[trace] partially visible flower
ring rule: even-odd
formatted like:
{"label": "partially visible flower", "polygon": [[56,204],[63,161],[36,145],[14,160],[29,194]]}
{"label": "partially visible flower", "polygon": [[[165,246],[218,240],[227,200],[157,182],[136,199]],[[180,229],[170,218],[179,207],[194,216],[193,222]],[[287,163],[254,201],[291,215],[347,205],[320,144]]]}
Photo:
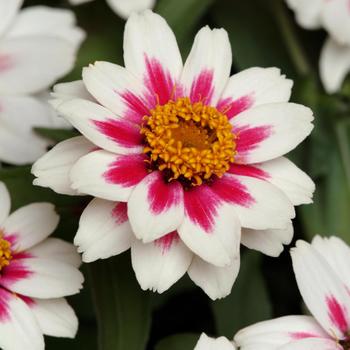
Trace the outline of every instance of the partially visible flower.
{"label": "partially visible flower", "polygon": [[305,303],[312,316],[288,316],[262,322],[248,327],[238,332],[235,338],[236,343],[243,350],[259,349],[278,350],[350,350],[350,271],[349,267],[350,261],[350,248],[340,239],[336,237],[324,238],[317,236],[312,241],[311,245],[303,241],[298,241],[295,248],[291,250],[294,271],[298,286]]}
{"label": "partially visible flower", "polygon": [[311,110],[301,105],[288,103],[293,83],[275,68],[252,68],[230,77],[231,61],[231,49],[227,33],[222,29],[203,28],[198,32],[191,51],[184,66],[173,32],[161,17],[148,10],[141,14],[133,14],[127,22],[124,37],[124,55],[126,68],[106,62],[97,62],[83,70],[83,80],[59,85],[55,89],[54,107],[84,135],[59,144],[34,164],[32,171],[37,178],[34,183],[67,194],[85,193],[96,197],[83,212],[75,241],[86,262],[115,255],[131,248],[132,264],[141,287],[163,292],[186,273],[213,299],[223,297],[230,293],[240,267],[240,243],[277,257],[294,236],[291,220],[294,216],[294,205],[311,202],[314,185],[309,177],[283,156],[298,145],[311,131],[313,118]]}
{"label": "partially visible flower", "polygon": [[56,238],[46,238],[56,229],[59,219],[51,203],[34,203],[21,208],[9,215],[10,209],[10,199],[9,194],[4,184],[0,182],[0,325],[0,348],[4,350],[37,350],[44,349],[44,341],[43,334],[52,336],[73,338],[77,332],[78,321],[73,310],[63,297],[78,293],[82,287],[83,277],[78,268],[81,261],[73,245]]}
{"label": "partially visible flower", "polygon": [[194,350],[236,350],[236,348],[233,342],[229,341],[228,339],[224,337],[214,338],[209,337],[204,333],[202,333],[200,337],[198,342],[195,347]]}
{"label": "partially visible flower", "polygon": [[19,165],[33,162],[46,151],[49,142],[35,134],[33,127],[65,127],[67,124],[54,117],[52,110],[43,97],[43,92],[49,88],[55,81],[63,76],[73,68],[77,50],[84,37],[84,32],[75,25],[75,17],[71,11],[42,6],[27,7],[21,10],[22,0],[1,0],[0,5],[0,161]]}
{"label": "partially visible flower", "polygon": [[[140,12],[147,9],[151,9],[154,7],[156,0],[106,0],[109,5],[116,14],[125,19],[126,19],[130,16],[132,12]],[[69,0],[71,4],[76,5],[82,4],[93,1],[91,0]]]}
{"label": "partially visible flower", "polygon": [[350,8],[348,0],[286,0],[288,4],[295,12],[297,22],[303,27],[307,29],[314,29],[323,28],[328,32],[329,36],[326,41],[321,52],[320,61],[320,75],[326,91],[330,93],[334,93],[340,89],[344,79],[350,70]]}

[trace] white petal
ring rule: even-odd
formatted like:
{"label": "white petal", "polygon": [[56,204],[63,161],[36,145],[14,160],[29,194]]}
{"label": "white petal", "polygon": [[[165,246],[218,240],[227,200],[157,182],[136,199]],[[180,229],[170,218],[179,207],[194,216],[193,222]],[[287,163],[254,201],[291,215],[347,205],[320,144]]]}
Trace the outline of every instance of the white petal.
{"label": "white petal", "polygon": [[299,341],[288,344],[278,349],[280,350],[343,350],[343,347],[334,340],[324,339],[304,339]]}
{"label": "white petal", "polygon": [[248,248],[256,250],[273,257],[277,257],[283,252],[284,246],[290,244],[293,237],[293,226],[291,222],[285,229],[273,229],[261,230],[243,229],[242,232],[241,243]]}
{"label": "white petal", "polygon": [[39,299],[33,299],[33,303],[30,307],[43,333],[50,336],[59,337],[74,338],[76,334],[78,327],[78,320],[71,306],[67,302],[63,297],[59,299],[51,299],[47,300]]}
{"label": "white petal", "polygon": [[131,12],[139,12],[144,10],[153,8],[154,4],[155,4],[155,0],[127,0],[129,1],[121,0],[107,0],[107,2],[110,6],[115,12],[116,13],[123,18],[126,19],[133,13]]}
{"label": "white petal", "polygon": [[77,268],[81,265],[81,259],[74,245],[57,238],[48,238],[41,243],[35,246],[27,251],[30,255],[34,257],[47,259],[51,259],[63,262],[71,265]]}
{"label": "white petal", "polygon": [[291,103],[275,103],[271,104],[263,105],[244,111],[236,117],[232,119],[233,127],[233,132],[239,137],[236,139],[237,147],[236,161],[245,164],[256,163],[273,159],[279,157],[292,150],[308,136],[313,128],[313,115],[310,109],[302,105]]}
{"label": "white petal", "polygon": [[341,87],[344,80],[346,76],[350,70],[350,45],[342,45],[338,43],[334,40],[330,38],[326,40],[321,52],[319,66],[320,64],[320,73],[321,79],[325,89],[329,93],[334,93],[338,91]]}
{"label": "white petal", "polygon": [[321,27],[321,19],[322,9],[325,2],[324,0],[285,0],[291,9],[295,11],[296,19],[299,24],[303,27],[309,29],[315,29]]}
{"label": "white petal", "polygon": [[20,7],[22,6],[23,0],[11,0],[9,1],[1,1],[0,4],[0,12],[1,16],[0,29],[0,35],[4,35],[3,34],[7,28],[11,25],[18,14]]}
{"label": "white petal", "polygon": [[215,105],[219,98],[228,80],[231,68],[232,60],[232,55],[231,48],[227,32],[223,29],[216,29],[212,30],[207,26],[199,31],[196,36],[191,50],[185,64],[181,78],[181,82],[184,87],[184,94],[190,97],[192,102],[201,101],[211,105]]}
{"label": "white petal", "polygon": [[309,244],[303,241],[298,241],[295,248],[291,250],[294,271],[300,292],[309,310],[326,331],[332,336],[341,339],[345,337],[350,325],[350,296],[345,286],[331,267],[318,251]]}
{"label": "white petal", "polygon": [[185,274],[191,262],[193,254],[182,242],[177,233],[173,232],[155,241],[145,244],[139,240],[135,240],[131,247],[132,261],[132,265],[136,275],[137,279],[144,291],[148,289],[162,293],[168,289]]}
{"label": "white petal", "polygon": [[203,289],[206,294],[213,300],[224,298],[231,293],[232,287],[237,277],[240,267],[240,262],[239,245],[237,245],[235,255],[231,265],[224,267],[217,267],[204,261],[200,257],[195,256],[188,271],[189,276],[196,285]]}
{"label": "white petal", "polygon": [[323,338],[327,339],[329,337],[313,317],[309,316],[286,316],[271,320],[260,322],[247,327],[241,330],[235,335],[234,340],[241,349],[245,350],[251,347],[253,349],[261,349],[264,345],[268,349],[274,350],[279,348],[285,344],[307,338]]}
{"label": "white petal", "polygon": [[81,216],[79,224],[79,228],[74,240],[74,243],[83,254],[83,262],[91,262],[100,259],[104,259],[121,253],[130,248],[131,244],[135,238],[128,221],[127,214],[126,203],[114,202],[98,199],[93,199],[85,209]]}
{"label": "white petal", "polygon": [[5,220],[8,216],[10,212],[11,204],[10,194],[9,193],[6,186],[3,182],[0,182],[0,225],[2,225]]}
{"label": "white petal", "polygon": [[202,333],[194,349],[195,350],[234,350],[236,349],[235,345],[226,338],[225,337],[213,338],[209,337],[204,333]]}
{"label": "white petal", "polygon": [[182,222],[184,214],[183,193],[183,189],[180,183],[176,181],[168,183],[165,182],[160,172],[154,171],[143,179],[133,190],[128,201],[128,215],[131,226],[137,238],[142,239],[143,243],[148,243],[168,233],[177,229]]}
{"label": "white petal", "polygon": [[59,217],[55,210],[54,204],[46,203],[33,203],[16,210],[5,221],[2,228],[5,233],[5,236],[12,236],[13,249],[17,251],[22,251],[32,247],[42,241],[52,233],[56,228],[59,221]]}
{"label": "white petal", "polygon": [[59,143],[37,161],[34,164],[32,168],[32,172],[36,177],[32,184],[43,187],[49,187],[58,193],[70,195],[75,195],[78,193],[71,188],[70,172],[75,163],[83,156],[94,150],[96,146],[82,136],[78,136]]}
{"label": "white petal", "polygon": [[44,350],[45,346],[43,336],[38,324],[32,312],[23,300],[13,294],[8,292],[1,288],[0,289],[0,302],[2,309],[2,313],[0,319],[0,347],[5,350],[18,350],[22,349],[29,350]]}
{"label": "white petal", "polygon": [[69,0],[69,3],[73,5],[78,5],[93,1],[94,0]]}

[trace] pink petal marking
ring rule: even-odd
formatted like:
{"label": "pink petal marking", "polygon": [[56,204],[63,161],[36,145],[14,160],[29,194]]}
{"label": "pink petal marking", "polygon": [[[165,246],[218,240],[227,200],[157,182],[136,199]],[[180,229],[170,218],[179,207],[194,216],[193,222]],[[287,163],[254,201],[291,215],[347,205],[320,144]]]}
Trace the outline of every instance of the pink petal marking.
{"label": "pink petal marking", "polygon": [[170,208],[178,205],[182,202],[183,198],[183,191],[182,187],[178,181],[173,181],[167,184],[159,172],[154,172],[151,176],[151,182],[149,183],[148,194],[147,198],[150,205],[150,209],[153,213],[158,215],[165,211],[169,210]]}
{"label": "pink petal marking", "polygon": [[106,136],[113,141],[122,146],[127,147],[133,147],[141,145],[142,140],[142,136],[138,127],[134,124],[124,121],[117,120],[109,119],[105,121],[92,120],[93,123],[102,134]]}
{"label": "pink petal marking", "polygon": [[10,69],[14,66],[14,62],[12,57],[9,55],[5,54],[1,54],[0,57],[0,73],[3,72],[4,72]]}
{"label": "pink petal marking", "polygon": [[29,307],[32,307],[36,305],[36,302],[31,298],[20,294],[16,294],[19,298],[23,300]]}
{"label": "pink petal marking", "polygon": [[112,212],[112,215],[115,220],[115,222],[119,225],[123,224],[124,222],[128,221],[127,208],[127,203],[122,202],[118,202],[120,203],[117,203]]}
{"label": "pink petal marking", "polygon": [[177,231],[174,231],[154,241],[154,244],[162,249],[162,253],[163,255],[169,251],[174,243],[177,243],[179,240],[180,239],[178,234]]}
{"label": "pink petal marking", "polygon": [[238,164],[234,163],[236,164],[232,164],[228,172],[229,173],[237,175],[241,175],[246,176],[267,180],[270,178],[270,175],[266,172],[259,168],[251,165]]}
{"label": "pink petal marking", "polygon": [[128,108],[126,112],[125,119],[126,119],[139,125],[142,121],[143,116],[149,115],[149,109],[151,109],[146,106],[146,101],[145,101],[140,97],[129,91],[127,91],[120,94],[125,103],[127,107]]}
{"label": "pink petal marking", "polygon": [[342,332],[345,334],[348,332],[349,328],[346,315],[346,311],[345,307],[338,302],[334,296],[327,296],[326,299],[327,306],[328,310],[328,314],[330,318],[332,323]]}
{"label": "pink petal marking", "polygon": [[2,275],[0,279],[0,285],[4,286],[5,288],[10,289],[11,285],[23,279],[29,278],[33,273],[21,260],[12,259],[9,265],[3,268],[2,271]]}
{"label": "pink petal marking", "polygon": [[299,331],[301,332],[291,332],[289,333],[290,337],[294,340],[300,340],[306,338],[311,338],[318,337],[320,336],[311,333],[305,332]]}
{"label": "pink petal marking", "polygon": [[190,92],[190,99],[192,103],[201,101],[205,104],[210,104],[214,92],[213,79],[213,70],[209,70],[207,69],[205,70],[204,70],[196,77],[193,80]]}
{"label": "pink petal marking", "polygon": [[7,291],[0,287],[0,322],[5,322],[10,320],[10,308],[8,304],[10,300],[11,296],[11,294]]}
{"label": "pink petal marking", "polygon": [[240,113],[248,109],[253,105],[254,101],[253,96],[251,95],[247,95],[239,98],[233,101],[230,97],[220,100],[217,106],[217,109],[221,112],[225,114],[229,120],[231,119]]}
{"label": "pink petal marking", "polygon": [[8,241],[11,245],[12,247],[17,243],[18,239],[18,235],[14,233],[9,234],[5,232],[3,238],[4,236],[4,239]]}
{"label": "pink petal marking", "polygon": [[140,155],[130,155],[118,156],[117,160],[109,165],[109,168],[103,175],[106,181],[113,184],[118,184],[124,187],[129,187],[137,185],[148,173],[146,167],[145,159],[146,159],[144,155],[138,154]]}

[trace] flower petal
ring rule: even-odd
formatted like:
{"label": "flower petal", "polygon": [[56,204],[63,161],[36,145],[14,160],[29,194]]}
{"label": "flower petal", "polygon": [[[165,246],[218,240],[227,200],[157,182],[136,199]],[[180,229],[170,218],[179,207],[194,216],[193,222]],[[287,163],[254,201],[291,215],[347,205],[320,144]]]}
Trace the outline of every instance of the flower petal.
{"label": "flower petal", "polygon": [[164,235],[177,229],[183,220],[184,210],[183,189],[181,185],[178,181],[173,181],[167,184],[159,171],[154,171],[143,179],[133,190],[128,201],[128,215],[132,229],[138,239],[142,239],[144,243],[150,242]]}
{"label": "flower petal", "polygon": [[79,224],[79,228],[74,240],[74,244],[78,247],[79,252],[83,252],[83,262],[91,262],[100,259],[104,259],[121,253],[130,248],[131,244],[135,238],[128,221],[126,203],[105,201],[100,199],[93,199],[85,209],[81,216]]}
{"label": "flower petal", "polygon": [[278,349],[280,350],[343,350],[343,347],[338,343],[334,340],[324,339],[305,339],[297,341],[285,345]]}
{"label": "flower petal", "polygon": [[34,185],[51,188],[58,193],[70,195],[77,195],[78,193],[71,188],[70,172],[75,163],[83,156],[96,149],[96,146],[82,136],[78,136],[61,142],[54,147],[37,161],[34,164],[32,168],[32,174],[36,176],[36,178],[33,182]]}
{"label": "flower petal", "polygon": [[184,220],[178,230],[179,235],[183,241],[194,253],[207,262],[220,267],[230,266],[235,257],[236,248],[240,241],[240,234],[241,228],[239,220],[233,208],[227,205],[209,188],[204,185],[186,191],[184,196],[185,212]]}
{"label": "flower petal", "polygon": [[292,10],[294,10],[297,22],[303,27],[307,29],[318,29],[321,25],[322,11],[325,1],[321,0],[286,0],[287,3]]}
{"label": "flower petal", "polygon": [[103,150],[99,150],[90,153],[82,157],[73,167],[70,174],[72,188],[80,192],[92,195],[101,198],[114,201],[127,201],[133,189],[148,173],[144,162],[145,158],[143,155],[117,155]]}
{"label": "flower petal", "polygon": [[254,67],[240,72],[230,77],[222,95],[216,107],[225,114],[230,119],[247,109],[264,104],[282,102],[288,102],[291,94],[291,90],[293,82],[282,75],[278,68],[266,68]]}
{"label": "flower petal", "polygon": [[[22,6],[23,0],[13,0],[9,1],[1,1],[0,4],[1,21],[0,26],[0,35],[4,35],[3,34],[8,27],[12,24],[18,13],[21,6]],[[1,62],[1,58],[0,61]]]}
{"label": "flower petal", "polygon": [[233,123],[233,132],[237,135],[236,144],[236,148],[237,154],[235,158],[236,162],[248,164],[261,162],[273,159],[279,157],[292,150],[308,136],[313,128],[312,122],[313,118],[312,111],[308,108],[299,104],[289,103],[275,103],[271,104],[263,105],[244,111],[230,121]]}
{"label": "flower petal", "polygon": [[168,289],[185,274],[191,262],[193,254],[183,243],[176,232],[171,232],[161,238],[146,244],[139,240],[135,240],[131,247],[132,265],[136,275],[137,279],[144,291],[148,289],[162,293]]}
{"label": "flower petal", "polygon": [[2,228],[4,232],[4,237],[10,238],[12,245],[12,249],[18,252],[20,252],[32,247],[42,241],[52,233],[58,225],[59,217],[56,212],[54,205],[47,203],[33,203],[16,210],[4,221]]}
{"label": "flower petal", "polygon": [[0,204],[0,226],[1,226],[10,213],[11,203],[10,195],[6,186],[3,182],[0,182],[0,199],[1,197]]}
{"label": "flower petal", "polygon": [[134,12],[139,12],[144,10],[153,8],[154,4],[155,4],[155,0],[130,0],[126,1],[122,0],[107,0],[107,2],[114,11],[116,13],[123,18],[126,19]]}
{"label": "flower petal", "polygon": [[194,349],[195,350],[234,350],[236,349],[235,345],[226,338],[225,337],[213,338],[208,337],[205,333],[202,333]]}
{"label": "flower petal", "polygon": [[232,60],[232,55],[231,48],[227,32],[223,29],[216,29],[212,30],[207,26],[199,31],[196,36],[190,53],[186,61],[181,78],[181,82],[184,87],[184,94],[190,97],[192,102],[202,101],[209,105],[215,105],[219,98],[228,80],[231,68]]}

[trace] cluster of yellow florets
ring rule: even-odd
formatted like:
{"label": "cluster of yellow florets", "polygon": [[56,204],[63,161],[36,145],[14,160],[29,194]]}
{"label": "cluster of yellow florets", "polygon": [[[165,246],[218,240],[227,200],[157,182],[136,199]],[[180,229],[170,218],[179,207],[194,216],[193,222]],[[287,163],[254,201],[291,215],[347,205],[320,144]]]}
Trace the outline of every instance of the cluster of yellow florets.
{"label": "cluster of yellow florets", "polygon": [[2,268],[9,265],[11,258],[12,260],[11,247],[11,243],[6,240],[2,238],[0,238],[0,270],[1,272]]}

